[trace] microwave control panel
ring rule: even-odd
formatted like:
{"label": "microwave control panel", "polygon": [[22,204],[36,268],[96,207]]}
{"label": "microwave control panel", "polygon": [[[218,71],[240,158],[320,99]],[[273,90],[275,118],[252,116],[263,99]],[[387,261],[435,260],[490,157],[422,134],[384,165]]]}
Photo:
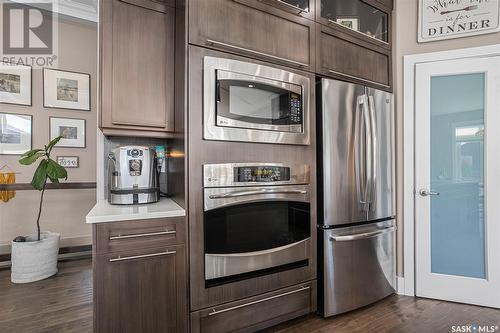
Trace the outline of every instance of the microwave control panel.
{"label": "microwave control panel", "polygon": [[302,115],[301,96],[298,94],[294,93],[290,93],[289,95],[290,107],[290,117],[291,123],[296,124],[302,124]]}
{"label": "microwave control panel", "polygon": [[242,182],[246,183],[251,182],[269,182],[290,181],[290,167],[272,166],[245,166],[243,167],[234,167],[235,182]]}

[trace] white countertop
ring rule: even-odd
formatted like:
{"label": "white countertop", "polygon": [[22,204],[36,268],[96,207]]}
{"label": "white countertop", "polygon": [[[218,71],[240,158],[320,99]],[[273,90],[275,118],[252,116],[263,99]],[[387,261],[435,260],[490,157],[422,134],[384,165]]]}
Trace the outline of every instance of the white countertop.
{"label": "white countertop", "polygon": [[130,220],[148,219],[159,218],[185,216],[185,210],[172,200],[167,198],[162,198],[159,202],[150,204],[138,205],[110,205],[107,200],[99,200],[86,217],[86,223],[92,224],[95,223],[112,222]]}

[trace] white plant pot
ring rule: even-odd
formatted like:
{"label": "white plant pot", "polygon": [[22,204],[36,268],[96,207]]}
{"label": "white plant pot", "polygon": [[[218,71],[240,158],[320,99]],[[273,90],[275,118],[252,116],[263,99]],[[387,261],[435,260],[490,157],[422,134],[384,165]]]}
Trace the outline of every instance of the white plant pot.
{"label": "white plant pot", "polygon": [[60,234],[45,231],[41,233],[41,240],[37,242],[37,235],[28,236],[26,242],[12,242],[11,259],[11,281],[14,283],[27,283],[41,280],[56,274],[58,270],[57,266],[59,247]]}

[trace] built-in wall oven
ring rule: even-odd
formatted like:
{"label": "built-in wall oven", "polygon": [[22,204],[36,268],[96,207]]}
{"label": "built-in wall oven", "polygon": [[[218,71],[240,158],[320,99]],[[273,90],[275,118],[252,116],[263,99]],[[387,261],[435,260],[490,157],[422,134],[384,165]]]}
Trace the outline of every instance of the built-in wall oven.
{"label": "built-in wall oven", "polygon": [[308,265],[311,251],[310,230],[311,223],[310,206],[310,170],[308,165],[285,165],[281,163],[239,163],[235,164],[204,164],[204,231],[205,277],[206,287],[213,286]]}
{"label": "built-in wall oven", "polygon": [[204,61],[204,139],[211,140],[258,142],[267,143],[308,145],[310,143],[309,114],[310,79],[306,76],[272,67],[229,59],[205,56]]}

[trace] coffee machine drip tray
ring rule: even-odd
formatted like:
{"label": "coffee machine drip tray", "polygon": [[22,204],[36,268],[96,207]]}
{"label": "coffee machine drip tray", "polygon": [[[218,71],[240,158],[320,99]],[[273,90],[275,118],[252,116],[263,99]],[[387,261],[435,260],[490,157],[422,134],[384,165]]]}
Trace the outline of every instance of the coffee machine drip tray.
{"label": "coffee machine drip tray", "polygon": [[137,188],[135,189],[114,189],[110,190],[109,197],[109,202],[112,204],[122,205],[139,204],[153,203],[159,201],[160,197],[160,188],[147,188],[141,189]]}

